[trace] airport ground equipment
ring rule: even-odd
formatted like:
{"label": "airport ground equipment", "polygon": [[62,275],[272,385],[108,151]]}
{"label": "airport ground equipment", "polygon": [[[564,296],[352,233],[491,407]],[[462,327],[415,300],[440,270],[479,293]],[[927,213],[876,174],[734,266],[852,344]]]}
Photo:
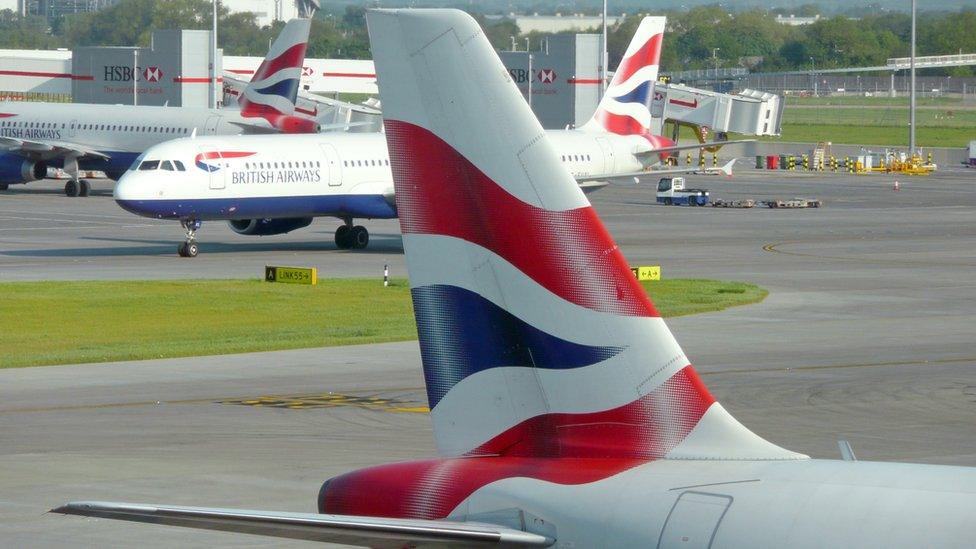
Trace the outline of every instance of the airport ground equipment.
{"label": "airport ground equipment", "polygon": [[766,201],[765,205],[769,208],[796,209],[805,208],[818,208],[822,207],[822,201],[817,199],[799,198],[792,198],[794,199],[780,200],[779,199]]}
{"label": "airport ground equipment", "polygon": [[651,104],[652,128],[663,130],[665,122],[705,129],[705,134],[699,137],[706,138],[708,133],[725,133],[732,132],[745,135],[766,136],[780,136],[783,105],[782,98],[778,95],[747,89],[735,94],[726,94],[693,88],[679,84],[659,83],[655,84]]}
{"label": "airport ground equipment", "polygon": [[708,204],[709,198],[709,191],[704,189],[685,189],[685,181],[683,177],[664,177],[659,180],[656,200],[658,204],[675,205],[704,206]]}
{"label": "airport ground equipment", "polygon": [[717,199],[711,202],[711,207],[746,209],[755,207],[757,203],[754,199],[731,200]]}

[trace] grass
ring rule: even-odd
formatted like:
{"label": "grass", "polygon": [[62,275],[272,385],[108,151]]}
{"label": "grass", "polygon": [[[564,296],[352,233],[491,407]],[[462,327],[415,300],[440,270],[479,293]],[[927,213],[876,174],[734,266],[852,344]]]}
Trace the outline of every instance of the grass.
{"label": "grass", "polygon": [[646,281],[641,283],[663,317],[675,317],[717,311],[731,307],[761,302],[768,295],[768,291],[758,286],[747,283],[701,279],[672,279],[657,281]]}
{"label": "grass", "polygon": [[[814,143],[821,141],[829,141],[835,144],[859,144],[898,147],[907,148],[908,140],[907,126],[903,127],[829,124],[793,124],[783,123],[782,136],[775,138],[763,138],[764,141],[776,141]],[[959,148],[966,147],[970,140],[976,139],[976,127],[962,128],[917,127],[916,132],[916,141],[920,147],[952,147]]]}
{"label": "grass", "polygon": [[[907,148],[908,142],[908,115],[906,98],[827,97],[809,98],[787,97],[784,112],[781,136],[759,138],[763,141],[775,141],[812,143],[827,141],[837,144],[858,144]],[[964,109],[961,100],[946,98],[922,98],[918,105],[929,108],[918,110],[916,114],[916,140],[920,147],[944,147],[963,148],[976,138],[976,110],[971,105]],[[680,139],[695,140],[694,134],[688,127],[681,127]],[[750,139],[750,136],[730,134],[729,139]],[[670,135],[669,126],[665,134]]]}
{"label": "grass", "polygon": [[[314,286],[271,284],[256,280],[21,282],[0,284],[0,325],[4,326],[0,354],[0,367],[11,367],[180,357],[409,340],[417,338],[407,281],[397,278],[388,289],[373,279],[327,279]],[[711,311],[761,301],[768,292],[751,284],[705,280],[675,280],[644,283],[663,316],[678,316]]]}
{"label": "grass", "polygon": [[[909,102],[909,98],[903,94],[895,98],[887,97],[882,94],[870,97],[852,95],[844,96],[801,97],[794,95],[786,96],[787,110],[791,106],[818,106],[843,105],[866,106],[896,106],[907,109]],[[926,97],[918,96],[915,101],[918,107],[938,106],[943,107],[963,106],[967,104],[960,97]]]}

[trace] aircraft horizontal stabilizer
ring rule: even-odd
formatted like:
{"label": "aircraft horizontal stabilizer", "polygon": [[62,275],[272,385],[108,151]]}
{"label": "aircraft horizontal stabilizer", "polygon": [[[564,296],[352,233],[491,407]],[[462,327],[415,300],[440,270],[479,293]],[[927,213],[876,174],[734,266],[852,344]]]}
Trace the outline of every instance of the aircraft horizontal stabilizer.
{"label": "aircraft horizontal stabilizer", "polygon": [[721,174],[728,177],[732,177],[732,169],[737,159],[732,159],[721,167],[704,169],[694,166],[682,168],[666,168],[626,173],[604,174],[577,176],[576,179],[583,191],[587,193],[610,184],[626,184],[637,183],[641,177],[686,174]]}
{"label": "aircraft horizontal stabilizer", "polygon": [[551,546],[556,540],[545,536],[490,524],[431,520],[402,519],[299,513],[284,513],[212,508],[184,507],[105,502],[72,502],[52,510],[56,513],[224,531],[321,542],[330,542],[378,548],[425,547],[488,547],[521,548]]}
{"label": "aircraft horizontal stabilizer", "polygon": [[745,140],[715,141],[683,145],[678,145],[667,147],[659,147],[637,153],[638,157],[642,156],[657,155],[664,153],[675,152],[686,150],[692,150],[723,146],[733,144],[753,143],[757,140],[751,139]]}

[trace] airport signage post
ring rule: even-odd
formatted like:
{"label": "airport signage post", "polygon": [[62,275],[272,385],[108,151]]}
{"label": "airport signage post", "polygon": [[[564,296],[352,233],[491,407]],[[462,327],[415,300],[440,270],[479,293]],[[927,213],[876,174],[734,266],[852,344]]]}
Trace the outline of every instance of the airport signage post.
{"label": "airport signage post", "polygon": [[312,285],[317,285],[317,269],[313,267],[308,268],[302,267],[270,266],[266,266],[264,280],[267,282],[273,282]]}
{"label": "airport signage post", "polygon": [[660,266],[639,266],[637,267],[632,267],[631,270],[635,277],[640,281],[655,281],[661,279],[661,270]]}

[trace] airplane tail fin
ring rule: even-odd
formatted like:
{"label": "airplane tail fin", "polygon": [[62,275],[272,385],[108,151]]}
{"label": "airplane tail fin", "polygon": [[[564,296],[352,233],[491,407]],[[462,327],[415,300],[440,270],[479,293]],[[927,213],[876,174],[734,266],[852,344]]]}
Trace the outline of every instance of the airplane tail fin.
{"label": "airplane tail fin", "polygon": [[654,86],[658,76],[660,58],[666,21],[666,16],[649,16],[643,18],[592,118],[581,129],[625,135],[645,135],[649,133],[651,121],[650,108]]}
{"label": "airplane tail fin", "polygon": [[267,55],[238,99],[242,115],[251,117],[289,116],[294,114],[310,29],[310,19],[291,19],[272,44]]}
{"label": "airplane tail fin", "polygon": [[560,162],[549,140],[474,19],[456,10],[375,10],[367,16],[380,89],[399,214],[435,438],[440,453],[445,456],[610,457],[622,458],[793,459],[804,457],[767,442],[741,425],[718,404],[695,372],[582,191]]}

